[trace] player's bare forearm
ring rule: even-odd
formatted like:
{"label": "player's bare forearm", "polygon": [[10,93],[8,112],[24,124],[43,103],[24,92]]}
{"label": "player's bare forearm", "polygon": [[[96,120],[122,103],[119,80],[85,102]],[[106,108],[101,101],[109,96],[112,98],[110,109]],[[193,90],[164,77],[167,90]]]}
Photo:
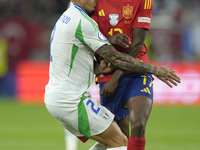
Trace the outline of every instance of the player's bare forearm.
{"label": "player's bare forearm", "polygon": [[[127,54],[135,58],[137,58],[138,55],[141,50],[142,46],[140,43],[136,45],[132,45],[131,43],[131,45],[128,49],[126,54]],[[115,72],[112,77],[113,78],[116,80],[118,80],[125,74],[126,70],[125,70],[118,68]]]}
{"label": "player's bare forearm", "polygon": [[141,62],[138,60],[126,54],[116,51],[114,47],[110,45],[103,45],[103,46],[99,48],[96,52],[102,57],[106,60],[110,62],[115,66],[118,68],[129,71],[136,72],[146,73],[155,74],[158,70],[158,66],[153,65]]}
{"label": "player's bare forearm", "polygon": [[115,67],[134,72],[138,72],[145,73],[153,74],[157,77],[162,81],[168,85],[168,86],[173,87],[172,84],[176,86],[177,86],[177,84],[176,82],[180,83],[181,81],[179,77],[175,74],[175,70],[172,69],[166,66],[157,66],[145,63],[138,60],[124,53],[119,53],[121,52],[116,51],[114,47],[110,45],[103,45],[103,46],[99,48],[96,52],[107,61],[112,63]]}
{"label": "player's bare forearm", "polygon": [[[137,57],[141,50],[143,46],[143,43],[145,39],[147,30],[143,28],[133,28],[132,31],[132,40],[133,40],[131,44],[130,42],[130,45],[127,50],[126,54],[127,54],[135,58],[137,58]],[[118,80],[123,76],[126,71],[127,70],[123,70],[119,68],[115,71],[115,72],[112,77],[113,79]],[[124,38],[117,38],[118,40],[117,44],[118,43],[124,43],[122,39]],[[116,41],[116,39],[114,38],[112,38],[112,41]],[[111,39],[111,37],[114,37],[112,36],[109,38]],[[119,45],[122,46],[122,45],[123,44]],[[125,34],[124,36],[126,37]]]}
{"label": "player's bare forearm", "polygon": [[147,29],[143,28],[132,28],[132,42],[128,49],[127,48],[127,52],[126,53],[134,57],[135,58],[137,57],[141,50],[143,46],[144,41],[146,37],[147,31]]}

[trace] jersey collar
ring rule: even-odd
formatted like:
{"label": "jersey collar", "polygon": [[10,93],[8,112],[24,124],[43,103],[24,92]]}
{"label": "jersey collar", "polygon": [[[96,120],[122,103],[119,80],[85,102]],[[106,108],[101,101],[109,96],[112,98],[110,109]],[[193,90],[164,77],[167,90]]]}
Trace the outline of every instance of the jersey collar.
{"label": "jersey collar", "polygon": [[74,7],[86,14],[88,15],[82,7],[74,3],[73,2]]}

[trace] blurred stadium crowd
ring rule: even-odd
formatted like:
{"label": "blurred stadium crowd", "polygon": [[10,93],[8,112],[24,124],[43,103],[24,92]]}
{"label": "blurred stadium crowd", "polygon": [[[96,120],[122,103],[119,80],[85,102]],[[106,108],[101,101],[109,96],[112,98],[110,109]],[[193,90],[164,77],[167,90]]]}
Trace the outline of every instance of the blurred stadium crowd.
{"label": "blurred stadium crowd", "polygon": [[[49,60],[49,52],[50,34],[55,22],[63,11],[68,7],[69,0],[0,0],[0,85],[0,95],[15,95],[15,76],[15,70],[18,62],[25,59],[36,60]],[[200,0],[154,0],[154,4],[152,20],[150,32],[148,34],[145,42],[149,50],[148,54],[151,61],[163,62],[176,61],[176,62],[183,61],[189,61],[196,62],[200,61],[200,41],[199,43],[200,35]]]}
{"label": "blurred stadium crowd", "polygon": [[159,61],[200,61],[200,41],[199,43],[200,35],[200,0],[154,0],[154,4],[152,21],[150,33],[151,39],[151,50],[152,54],[151,59]]}

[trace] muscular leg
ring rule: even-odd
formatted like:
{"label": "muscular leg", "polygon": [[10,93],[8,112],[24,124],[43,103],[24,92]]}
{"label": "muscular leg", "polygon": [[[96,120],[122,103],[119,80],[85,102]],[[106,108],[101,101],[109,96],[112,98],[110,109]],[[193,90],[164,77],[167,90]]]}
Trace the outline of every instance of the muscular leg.
{"label": "muscular leg", "polygon": [[131,135],[129,139],[128,145],[128,149],[126,150],[133,150],[131,149],[138,150],[144,150],[145,148],[146,140],[144,135],[145,135],[146,124],[148,120],[151,111],[152,105],[152,101],[149,97],[145,96],[135,96],[137,97],[133,97],[128,100],[127,104],[129,112],[130,121],[131,125]]}
{"label": "muscular leg", "polygon": [[129,115],[126,116],[120,120],[118,121],[117,122],[118,125],[122,131],[126,136],[128,139],[129,137]]}
{"label": "muscular leg", "polygon": [[135,96],[137,97],[133,97],[128,100],[127,104],[129,112],[129,116],[131,125],[131,135],[139,138],[144,136],[145,132],[146,124],[148,120],[151,111],[152,105],[152,101],[149,97],[145,96]]}
{"label": "muscular leg", "polygon": [[104,145],[108,148],[112,148],[117,147],[127,146],[128,141],[127,140],[126,136],[124,135],[115,121],[113,121],[109,127],[102,133],[101,134],[92,136],[91,139],[98,141],[98,142],[103,144]]}

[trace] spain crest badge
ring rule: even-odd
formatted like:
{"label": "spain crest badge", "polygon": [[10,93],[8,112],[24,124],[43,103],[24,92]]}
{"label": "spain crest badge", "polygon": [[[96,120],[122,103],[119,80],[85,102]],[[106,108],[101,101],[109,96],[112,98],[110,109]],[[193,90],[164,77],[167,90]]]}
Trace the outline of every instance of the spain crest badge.
{"label": "spain crest badge", "polygon": [[130,19],[133,15],[133,8],[131,5],[130,7],[128,3],[127,6],[123,6],[123,8],[122,13],[124,18],[126,19]]}

